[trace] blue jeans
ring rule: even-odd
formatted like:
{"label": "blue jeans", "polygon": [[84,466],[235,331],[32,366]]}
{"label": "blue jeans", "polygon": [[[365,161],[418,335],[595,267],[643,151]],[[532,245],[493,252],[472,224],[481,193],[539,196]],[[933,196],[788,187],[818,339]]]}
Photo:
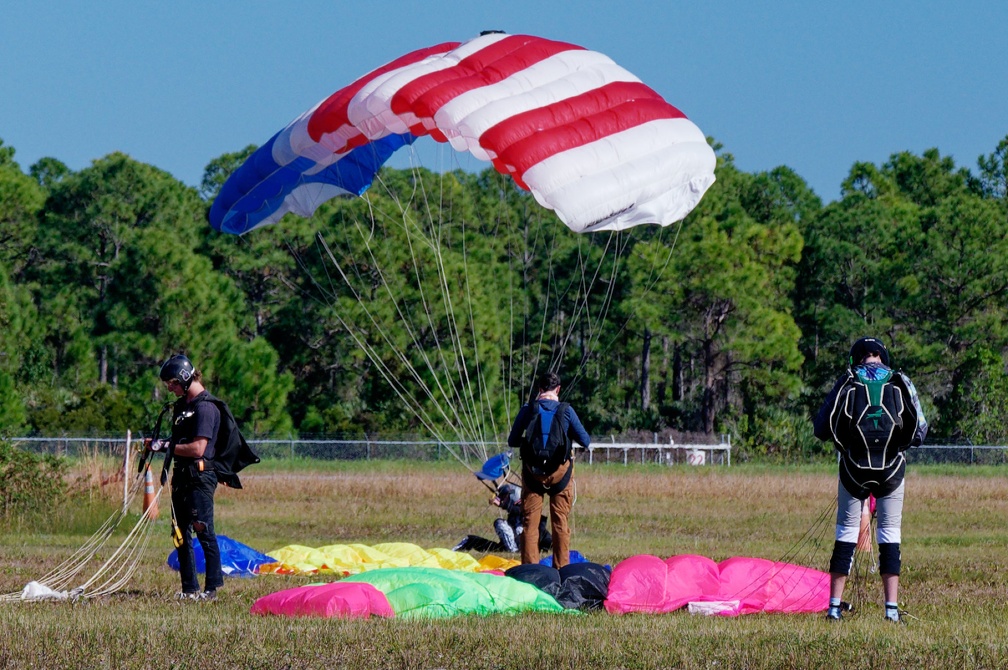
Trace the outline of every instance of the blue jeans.
{"label": "blue jeans", "polygon": [[178,550],[179,565],[183,592],[192,593],[200,591],[191,536],[194,531],[202,547],[206,566],[205,591],[215,590],[223,585],[223,577],[219,548],[214,529],[214,495],[217,484],[217,477],[211,466],[203,472],[193,472],[191,466],[177,464],[172,480],[172,503],[178,525],[182,533],[182,545]]}

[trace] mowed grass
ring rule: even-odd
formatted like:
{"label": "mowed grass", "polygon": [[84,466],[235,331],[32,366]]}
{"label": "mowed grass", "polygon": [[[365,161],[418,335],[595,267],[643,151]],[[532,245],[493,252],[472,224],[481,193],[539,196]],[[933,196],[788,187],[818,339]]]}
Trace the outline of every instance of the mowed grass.
{"label": "mowed grass", "polygon": [[[320,620],[252,616],[248,609],[260,595],[320,579],[269,576],[228,580],[218,600],[209,604],[173,602],[179,576],[163,564],[171,548],[165,509],[141,571],[123,594],[76,603],[0,603],[0,667],[387,668],[1008,668],[1008,488],[1003,469],[915,467],[909,471],[905,512],[901,600],[914,617],[906,627],[883,623],[879,579],[870,575],[858,613],[839,625],[829,625],[821,615],[753,615],[736,618],[701,617],[687,614],[615,616],[602,612],[580,616],[536,615],[452,618],[445,620]],[[573,546],[595,562],[614,564],[630,555],[698,553],[719,560],[733,556],[784,558],[825,570],[832,544],[835,466],[738,466],[704,468],[578,464]],[[468,532],[493,537],[489,492],[457,463],[375,462],[268,462],[249,469],[243,491],[218,491],[217,531],[265,552],[289,544],[411,542],[424,547],[450,547]],[[111,511],[110,503],[97,497],[67,505],[50,519],[20,525],[0,535],[0,592],[13,592],[69,556]]]}

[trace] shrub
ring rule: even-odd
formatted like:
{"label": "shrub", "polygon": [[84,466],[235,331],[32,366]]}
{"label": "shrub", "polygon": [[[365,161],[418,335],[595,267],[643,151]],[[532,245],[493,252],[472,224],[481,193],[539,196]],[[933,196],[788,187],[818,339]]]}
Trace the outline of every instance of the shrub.
{"label": "shrub", "polygon": [[741,460],[764,459],[794,462],[820,460],[832,454],[832,446],[815,439],[811,420],[805,416],[771,407],[763,408],[753,416],[743,415],[736,420],[727,424],[727,431],[737,436],[737,452]]}
{"label": "shrub", "polygon": [[64,479],[66,464],[64,460],[50,455],[39,456],[19,448],[7,441],[0,441],[0,507],[0,517],[5,521],[29,511],[34,512],[46,511],[66,493],[66,486]]}

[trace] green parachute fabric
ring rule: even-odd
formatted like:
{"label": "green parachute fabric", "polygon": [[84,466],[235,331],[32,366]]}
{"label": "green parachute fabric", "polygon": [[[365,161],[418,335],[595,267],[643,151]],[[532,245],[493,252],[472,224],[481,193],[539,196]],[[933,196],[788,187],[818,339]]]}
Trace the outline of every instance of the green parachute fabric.
{"label": "green parachute fabric", "polygon": [[384,593],[397,617],[418,618],[443,618],[468,614],[482,615],[501,614],[516,614],[526,612],[569,612],[556,599],[533,586],[510,578],[492,574],[465,572],[431,567],[405,567],[373,570],[345,578],[341,583],[368,583]]}

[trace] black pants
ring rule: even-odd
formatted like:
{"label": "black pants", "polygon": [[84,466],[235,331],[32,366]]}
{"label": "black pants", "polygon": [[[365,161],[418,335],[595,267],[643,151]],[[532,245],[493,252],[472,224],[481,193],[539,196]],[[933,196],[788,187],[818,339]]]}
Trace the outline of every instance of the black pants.
{"label": "black pants", "polygon": [[191,535],[194,531],[202,547],[206,566],[205,590],[215,590],[223,585],[223,578],[219,548],[214,529],[214,496],[217,485],[217,477],[212,467],[203,472],[195,472],[189,465],[177,465],[172,480],[172,502],[177,522],[182,534],[182,545],[178,550],[182,591],[188,593],[199,592],[199,586]]}

